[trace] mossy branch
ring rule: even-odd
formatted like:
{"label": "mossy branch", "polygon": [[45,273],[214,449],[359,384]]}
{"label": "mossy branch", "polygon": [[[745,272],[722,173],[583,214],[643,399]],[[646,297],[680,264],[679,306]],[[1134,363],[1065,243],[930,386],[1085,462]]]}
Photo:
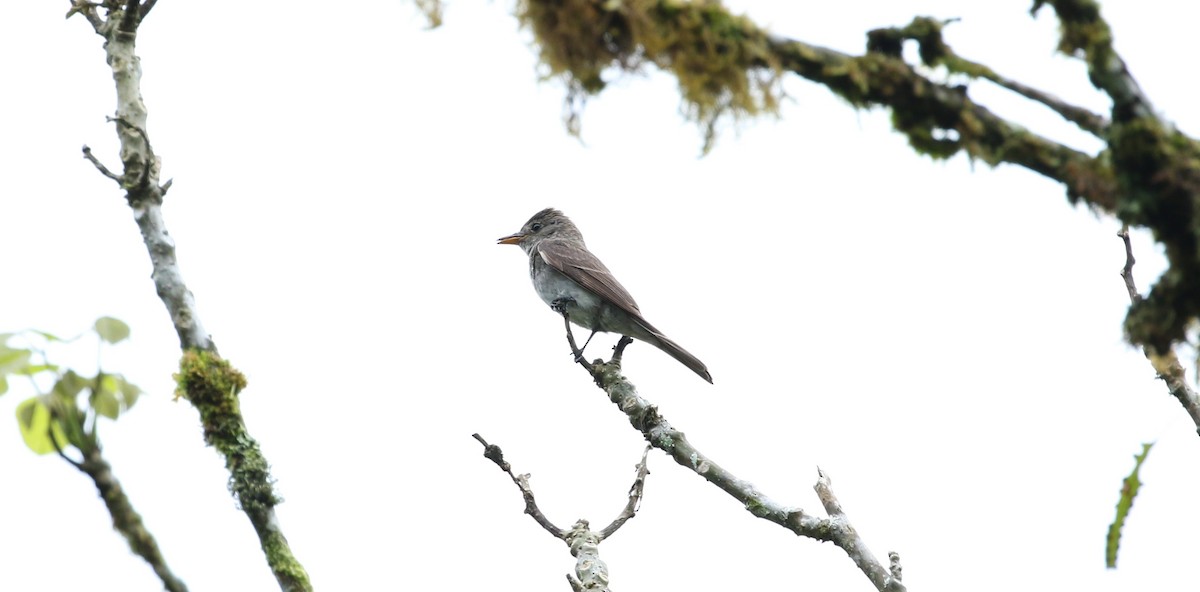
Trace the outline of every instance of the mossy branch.
{"label": "mossy branch", "polygon": [[[732,14],[717,0],[517,0],[517,18],[534,34],[547,75],[565,80],[573,119],[582,96],[597,94],[606,87],[605,75],[638,70],[650,63],[678,79],[685,113],[704,128],[706,150],[710,148],[717,119],[728,114],[734,118],[776,113],[780,98],[779,75],[789,72],[825,86],[855,107],[887,107],[893,112],[893,123],[917,152],[941,159],[962,153],[993,166],[1003,163],[1018,165],[1061,183],[1071,203],[1082,201],[1129,224],[1149,228],[1164,247],[1171,265],[1146,297],[1131,306],[1125,325],[1130,341],[1162,353],[1184,339],[1186,328],[1200,319],[1200,144],[1157,116],[1112,43],[1112,33],[1094,0],[1038,0],[1033,7],[1052,6],[1062,23],[1061,51],[1086,60],[1093,85],[1113,98],[1112,112],[1106,117],[1069,104],[1047,93],[999,75],[987,66],[956,56],[940,36],[944,23],[921,17],[904,27],[871,31],[865,54],[853,55],[770,34],[743,16]],[[1107,149],[1095,156],[1076,150],[1001,118],[969,97],[967,87],[935,81],[904,61],[900,49],[906,40],[918,41],[923,62],[992,82],[1045,105],[1107,143]]]}
{"label": "mossy branch", "polygon": [[282,501],[275,493],[267,462],[257,442],[248,432],[241,415],[238,395],[246,385],[245,377],[215,352],[200,350],[186,350],[181,360],[179,373],[175,376],[177,383],[176,395],[190,401],[200,414],[205,441],[224,457],[230,476],[229,487],[255,529],[268,562],[283,591],[311,591],[312,587],[305,570],[292,553],[275,516],[274,507]]}
{"label": "mossy branch", "polygon": [[147,110],[142,97],[140,60],[135,51],[139,26],[155,4],[155,0],[106,0],[101,4],[86,0],[74,0],[68,18],[79,13],[105,41],[104,46],[116,88],[117,102],[116,116],[110,119],[116,125],[123,171],[119,175],[107,169],[84,146],[84,155],[103,175],[118,182],[143,237],[153,267],[152,278],[179,338],[183,354],[178,380],[180,394],[193,403],[201,414],[205,440],[223,455],[231,475],[230,487],[255,529],[268,563],[284,592],[308,592],[312,590],[306,571],[291,552],[273,508],[280,501],[274,492],[267,463],[256,442],[247,431],[239,410],[237,395],[245,385],[244,377],[218,356],[216,345],[201,323],[194,299],[183,278],[176,256],[174,239],[168,234],[161,205],[172,182],[159,183],[161,161],[152,148],[147,125]]}

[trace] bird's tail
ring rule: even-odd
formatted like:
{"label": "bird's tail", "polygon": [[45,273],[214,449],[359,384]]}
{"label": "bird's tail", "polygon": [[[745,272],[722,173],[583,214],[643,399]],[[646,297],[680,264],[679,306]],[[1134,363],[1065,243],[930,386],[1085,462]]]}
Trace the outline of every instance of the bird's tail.
{"label": "bird's tail", "polygon": [[652,330],[651,333],[655,340],[645,340],[655,346],[686,366],[708,382],[713,383],[712,378],[704,363],[676,343],[660,333]]}

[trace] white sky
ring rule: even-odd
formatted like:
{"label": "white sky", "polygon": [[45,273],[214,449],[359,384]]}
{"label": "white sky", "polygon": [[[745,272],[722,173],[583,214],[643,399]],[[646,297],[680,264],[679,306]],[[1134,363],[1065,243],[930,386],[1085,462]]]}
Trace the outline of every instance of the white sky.
{"label": "white sky", "polygon": [[[821,512],[812,489],[819,463],[874,553],[901,552],[909,590],[1178,589],[1195,578],[1199,442],[1184,413],[1120,333],[1128,298],[1117,274],[1124,258],[1113,221],[1067,204],[1061,186],[1021,169],[918,158],[880,111],[854,112],[823,88],[789,77],[783,118],[724,132],[711,156],[698,160],[699,132],[681,120],[672,80],[654,73],[617,82],[586,109],[582,145],[561,128],[561,86],[538,83],[527,34],[517,32],[510,1],[450,3],[444,29],[428,32],[407,2],[198,3],[163,0],[145,24],[139,42],[152,141],[174,183],[164,208],[186,278],[221,352],[250,377],[242,408],[278,479],[282,526],[318,590],[563,590],[574,559],[523,513],[519,493],[469,436],[477,431],[502,447],[518,472],[528,472],[545,513],[563,527],[581,516],[605,525],[623,506],[643,440],[569,357],[559,319],[535,297],[520,250],[493,244],[543,206],[559,207],[575,219],[592,247],[637,298],[648,318],[707,364],[717,384],[709,386],[661,352],[636,343],[627,351],[625,373],[701,450],[778,501]],[[62,21],[68,2],[11,2],[4,36],[6,132],[0,150],[5,286],[0,292],[0,331],[32,327],[73,335],[104,314],[130,322],[133,340],[105,354],[105,364],[151,391],[128,416],[101,425],[108,458],[178,575],[194,590],[276,590],[249,524],[226,491],[222,460],[202,444],[196,411],[170,399],[179,343],[149,279],[148,258],[121,194],[78,155],[85,142],[115,168],[112,81],[97,38],[83,20]],[[731,499],[656,451],[640,515],[600,548],[617,589],[872,589],[843,553],[753,518]],[[11,412],[27,391],[0,398],[0,508],[0,591],[157,590],[160,583],[114,532],[90,482],[56,457],[34,457],[21,444]],[[1083,65],[1054,54],[1057,23],[1049,10],[1031,20],[1028,2],[747,2],[736,6],[782,34],[857,54],[869,28],[907,23],[915,15],[964,18],[946,33],[961,54],[1098,110],[1107,103],[1088,86]],[[1200,133],[1193,78],[1176,67],[1190,54],[1197,9],[1177,2],[1105,2],[1130,67],[1160,110],[1193,135]],[[1120,485],[1141,442],[1156,440],[1115,572],[1103,568],[1103,543]],[[971,94],[1001,113],[1083,149],[1098,147],[1047,112],[980,87]],[[1139,286],[1147,287],[1163,265],[1149,239],[1137,237]],[[93,349],[67,355],[87,370]],[[598,337],[590,352],[603,353],[616,339]]]}

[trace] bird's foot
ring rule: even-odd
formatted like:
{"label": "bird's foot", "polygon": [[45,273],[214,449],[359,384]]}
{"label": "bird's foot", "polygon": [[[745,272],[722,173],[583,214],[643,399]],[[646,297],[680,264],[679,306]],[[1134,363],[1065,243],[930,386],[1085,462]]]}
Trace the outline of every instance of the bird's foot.
{"label": "bird's foot", "polygon": [[557,298],[550,303],[552,310],[561,314],[566,314],[569,306],[576,303],[576,300],[572,297],[568,296]]}

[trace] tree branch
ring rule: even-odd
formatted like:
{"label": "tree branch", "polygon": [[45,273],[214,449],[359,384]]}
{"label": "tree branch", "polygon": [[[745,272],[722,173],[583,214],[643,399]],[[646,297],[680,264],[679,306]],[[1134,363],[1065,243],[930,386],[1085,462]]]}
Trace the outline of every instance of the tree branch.
{"label": "tree branch", "polygon": [[629,493],[629,501],[620,515],[607,527],[598,533],[592,530],[588,521],[583,519],[577,520],[570,530],[564,530],[554,525],[538,508],[529,482],[530,474],[514,475],[499,446],[489,444],[476,432],[472,436],[484,446],[484,456],[493,462],[508,475],[521,492],[526,505],[525,513],[531,516],[539,525],[553,536],[566,542],[576,560],[575,574],[568,574],[567,578],[573,590],[607,591],[609,577],[606,564],[599,558],[598,545],[636,514],[644,489],[645,479],[648,474],[647,465],[648,446],[637,466],[637,475]]}
{"label": "tree branch", "polygon": [[[1155,115],[1152,106],[1113,47],[1112,34],[1095,0],[1035,0],[1034,9],[1051,4],[1062,23],[1061,51],[1085,59],[1093,85],[1113,98],[1113,110],[1107,119],[1000,76],[978,64],[955,57],[940,39],[940,22],[918,18],[911,26],[876,34],[864,55],[855,56],[771,34],[745,17],[731,13],[717,0],[703,2],[580,0],[568,2],[525,0],[518,3],[517,18],[532,32],[549,75],[566,82],[568,105],[581,105],[581,96],[599,94],[608,84],[602,75],[613,69],[633,73],[650,63],[677,78],[685,114],[705,130],[706,151],[716,118],[728,115],[734,118],[776,113],[782,94],[778,77],[789,72],[824,86],[857,108],[882,106],[891,110],[893,123],[917,152],[941,159],[962,153],[991,165],[1012,163],[1064,184],[1070,202],[1083,201],[1132,225],[1149,228],[1164,246],[1170,266],[1148,294],[1131,307],[1124,325],[1131,342],[1163,354],[1186,336],[1187,327],[1200,319],[1200,148],[1199,143]],[[944,59],[948,68],[987,79],[1046,105],[1107,142],[1109,148],[1097,157],[1075,150],[999,117],[967,96],[966,88],[933,81],[903,61],[897,48],[906,38],[920,38],[923,59],[934,63]]]}
{"label": "tree branch", "polygon": [[[1167,385],[1169,393],[1179,401],[1196,426],[1200,435],[1200,395],[1188,384],[1185,371],[1173,348],[1159,354],[1146,345],[1142,350],[1160,379]],[[1117,234],[1123,241],[1126,258],[1121,274],[1132,305],[1142,300],[1134,282],[1133,271],[1135,260],[1132,250],[1128,226],[1124,226]]]}
{"label": "tree branch", "polygon": [[868,33],[868,50],[888,54],[900,60],[903,40],[915,40],[919,45],[919,54],[923,63],[930,67],[945,66],[949,71],[987,80],[1001,87],[1048,107],[1066,120],[1076,124],[1082,130],[1102,138],[1106,132],[1109,125],[1107,118],[1083,108],[1069,103],[1053,95],[998,74],[988,66],[965,59],[953,52],[943,39],[942,28],[953,21],[940,21],[927,17],[917,17],[906,27],[876,29]]}
{"label": "tree branch", "polygon": [[114,528],[123,535],[132,550],[149,564],[169,592],[187,592],[187,588],[183,581],[176,577],[167,565],[154,537],[145,527],[141,517],[135,510],[119,482],[113,473],[111,466],[103,457],[99,445],[83,450],[84,460],[78,468],[92,479],[113,520]]}
{"label": "tree branch", "polygon": [[817,518],[798,508],[779,504],[758,490],[751,484],[723,468],[693,446],[682,432],[676,429],[659,413],[656,407],[638,395],[635,387],[620,373],[620,359],[615,357],[607,363],[599,361],[588,371],[596,383],[629,419],[630,423],[643,434],[650,445],[667,453],[680,465],[694,472],[730,495],[755,516],[779,525],[800,536],[833,543],[843,549],[879,591],[902,592],[906,589],[899,577],[899,557],[892,558],[895,568],[886,567],[875,558],[859,535],[833,494],[828,478],[821,472],[815,488],[830,518]]}
{"label": "tree branch", "polygon": [[488,444],[480,434],[476,433],[471,435],[484,446],[484,456],[495,463],[498,467],[508,475],[521,492],[526,505],[525,513],[529,515],[544,529],[556,538],[564,541],[567,537],[568,531],[555,526],[544,514],[537,505],[529,482],[530,474],[515,475],[512,471],[510,464],[503,459],[503,454],[499,446]]}
{"label": "tree branch", "polygon": [[647,446],[640,461],[636,467],[637,471],[635,480],[629,491],[629,500],[621,513],[611,524],[600,531],[599,536],[601,541],[608,538],[637,513],[640,502],[644,492],[645,480],[648,473],[647,458],[651,447]]}
{"label": "tree branch", "polygon": [[103,455],[95,431],[88,433],[83,423],[83,415],[76,406],[73,399],[60,398],[57,402],[62,412],[54,413],[54,421],[62,425],[65,432],[79,434],[76,444],[83,457],[83,461],[76,461],[68,456],[58,442],[53,429],[47,428],[48,437],[58,456],[91,479],[113,520],[113,526],[126,540],[131,550],[149,564],[168,592],[187,592],[187,587],[169,568],[152,534],[148,531]]}
{"label": "tree branch", "polygon": [[[123,173],[118,177],[146,246],[153,268],[152,279],[176,330],[184,354],[181,360],[178,391],[200,411],[205,440],[222,454],[231,476],[230,488],[256,531],[267,561],[284,592],[310,592],[312,588],[307,573],[292,552],[273,507],[281,501],[275,493],[266,460],[256,440],[247,431],[236,396],[246,384],[243,376],[217,354],[217,347],[200,322],[192,294],[185,284],[176,256],[174,240],[169,236],[160,206],[171,182],[159,185],[160,162],[149,141],[146,108],[140,92],[140,59],[135,52],[138,24],[154,3],[141,4],[136,0],[104,4],[108,11],[106,20],[96,14],[96,5],[74,0],[71,13],[85,14],[97,34],[104,36],[107,61],[111,68],[118,98],[115,118]],[[105,174],[95,158],[88,158]]]}

